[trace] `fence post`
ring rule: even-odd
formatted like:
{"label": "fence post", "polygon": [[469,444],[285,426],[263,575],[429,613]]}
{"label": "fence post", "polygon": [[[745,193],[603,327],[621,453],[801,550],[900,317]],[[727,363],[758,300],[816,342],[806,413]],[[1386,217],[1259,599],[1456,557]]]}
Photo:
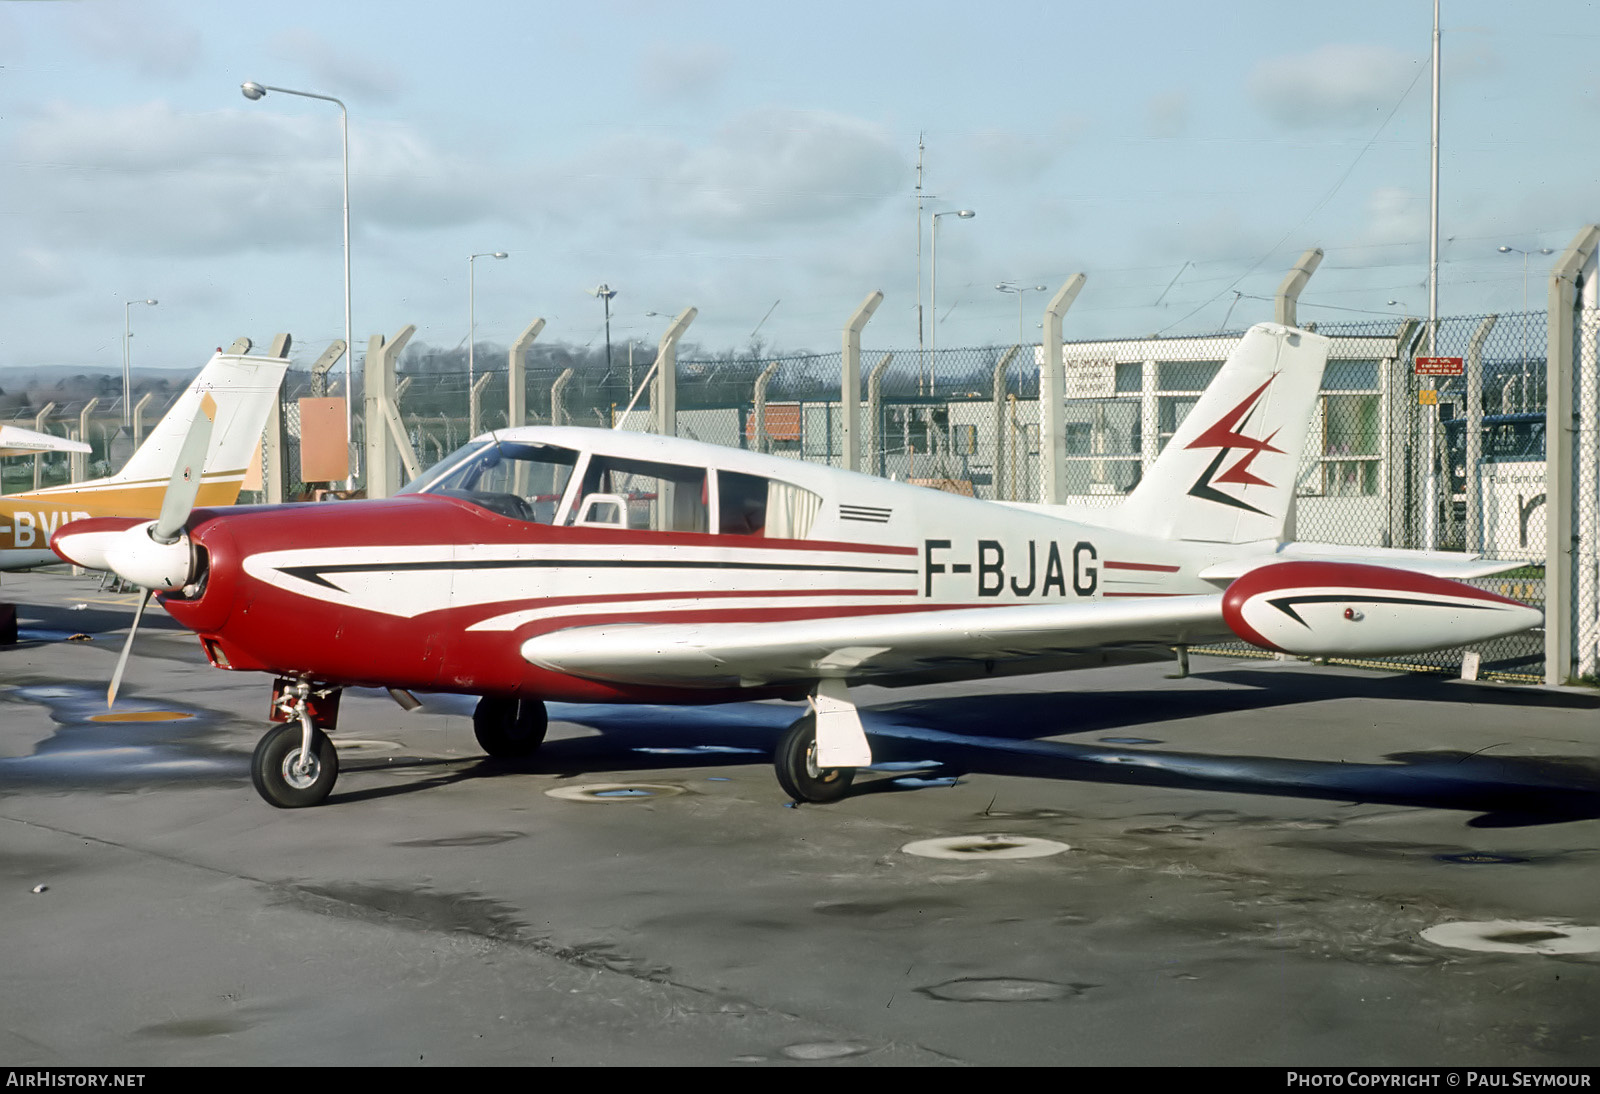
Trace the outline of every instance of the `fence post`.
{"label": "fence post", "polygon": [[1574,518],[1578,543],[1577,660],[1579,677],[1595,677],[1600,643],[1600,596],[1597,548],[1600,535],[1600,495],[1597,491],[1597,477],[1600,473],[1600,393],[1600,361],[1596,361],[1600,337],[1600,278],[1597,274],[1596,255],[1591,253],[1583,274],[1575,324],[1578,347],[1574,364],[1579,378],[1579,416],[1581,424],[1576,454],[1578,500]]}
{"label": "fence post", "polygon": [[[89,458],[92,453],[73,453],[70,458],[70,477],[72,482],[80,482],[88,477],[87,473]],[[101,398],[95,397],[86,402],[79,416],[79,439],[87,443],[90,435],[90,417],[99,404]]]}
{"label": "fence post", "polygon": [[771,381],[780,366],[780,362],[772,362],[758,377],[753,390],[753,408],[755,419],[754,431],[756,444],[755,451],[759,453],[767,453],[770,439],[766,421],[767,393]]}
{"label": "fence post", "polygon": [[1482,349],[1499,316],[1492,314],[1482,320],[1470,338],[1465,365],[1466,408],[1464,467],[1465,475],[1465,526],[1463,548],[1470,553],[1480,553],[1484,551],[1480,491],[1480,462],[1482,454],[1482,392],[1483,384]]}
{"label": "fence post", "polygon": [[1275,298],[1274,315],[1275,322],[1291,327],[1297,327],[1297,306],[1300,293],[1323,259],[1323,251],[1319,248],[1310,248],[1304,252],[1280,284]]}
{"label": "fence post", "polygon": [[1062,318],[1087,279],[1079,272],[1068,279],[1046,307],[1044,314],[1044,335],[1040,368],[1041,433],[1040,448],[1044,466],[1042,502],[1061,505],[1065,499],[1065,447],[1064,424],[1065,370],[1062,346]]}
{"label": "fence post", "polygon": [[323,397],[328,394],[327,373],[344,354],[347,346],[342,339],[334,339],[311,367],[310,392],[311,397]]}
{"label": "fence post", "polygon": [[153,400],[154,392],[147,392],[138,400],[133,409],[133,442],[135,450],[142,444],[144,431],[143,426],[143,418],[145,410]]}
{"label": "fence post", "polygon": [[883,477],[885,472],[883,447],[881,441],[882,410],[881,405],[882,376],[893,359],[893,353],[885,353],[878,363],[873,367],[868,376],[866,450],[867,473]]}
{"label": "fence post", "polygon": [[546,320],[537,318],[520,334],[509,351],[508,362],[508,426],[514,428],[526,424],[526,395],[525,380],[526,358],[528,350],[544,328]]}
{"label": "fence post", "polygon": [[[45,405],[36,416],[34,420],[34,429],[38,432],[46,432],[45,425],[47,420],[53,413],[57,404],[53,401]],[[38,491],[42,486],[42,467],[43,453],[33,455],[33,489]]]}
{"label": "fence post", "polygon": [[1012,361],[1018,356],[1022,348],[1019,344],[1011,347],[1001,356],[993,372],[992,385],[994,453],[993,464],[993,477],[991,491],[993,500],[1000,500],[1002,496],[1001,484],[1005,481],[1006,463],[1006,422],[1007,371]]}
{"label": "fence post", "polygon": [[399,354],[416,330],[415,324],[407,324],[390,340],[379,334],[371,337],[366,358],[364,388],[366,467],[366,497],[371,498],[389,497],[399,484],[395,479],[391,456],[398,454],[406,474],[413,477],[420,473],[418,462],[399,416],[396,388],[395,369]]}
{"label": "fence post", "polygon": [[846,470],[860,471],[860,338],[862,330],[884,298],[881,290],[869,294],[853,314],[844,329],[841,386],[842,428],[842,465]]}
{"label": "fence post", "polygon": [[652,415],[657,434],[661,436],[676,436],[676,396],[677,392],[676,359],[676,347],[683,334],[698,314],[696,307],[690,307],[683,310],[668,327],[659,344],[656,359],[654,387],[652,394]]}
{"label": "fence post", "polygon": [[471,386],[468,393],[469,409],[469,438],[476,437],[479,433],[481,395],[491,377],[490,373],[486,371]]}
{"label": "fence post", "polygon": [[552,385],[551,392],[551,424],[555,426],[564,426],[570,424],[570,417],[567,413],[565,405],[565,391],[575,375],[575,370],[569,367],[562,372]]}
{"label": "fence post", "polygon": [[1414,402],[1411,397],[1412,375],[1408,364],[1416,343],[1424,331],[1423,324],[1413,318],[1401,321],[1396,334],[1393,353],[1381,362],[1381,428],[1386,452],[1380,466],[1380,490],[1388,499],[1384,540],[1380,545],[1386,547],[1412,546],[1410,523],[1413,478],[1410,458],[1410,424],[1413,418]]}
{"label": "fence post", "polygon": [[[1553,685],[1564,683],[1574,673],[1574,586],[1576,535],[1595,535],[1598,529],[1574,528],[1574,457],[1577,408],[1574,404],[1575,327],[1581,311],[1580,291],[1589,296],[1593,288],[1583,285],[1585,278],[1593,282],[1596,246],[1600,241],[1600,225],[1589,225],[1582,229],[1552,268],[1549,277],[1546,427],[1546,524],[1545,683]],[[1592,419],[1581,422],[1582,428],[1593,429],[1596,423]]]}

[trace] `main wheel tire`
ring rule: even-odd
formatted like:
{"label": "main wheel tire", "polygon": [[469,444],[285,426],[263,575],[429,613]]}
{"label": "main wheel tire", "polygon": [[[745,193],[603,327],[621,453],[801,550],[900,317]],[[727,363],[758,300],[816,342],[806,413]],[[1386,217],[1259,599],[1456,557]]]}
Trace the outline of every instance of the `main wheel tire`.
{"label": "main wheel tire", "polygon": [[483,696],[476,707],[473,720],[476,739],[485,753],[492,757],[503,759],[517,759],[533,754],[542,744],[548,728],[548,717],[545,703],[536,699],[519,699],[496,696]]}
{"label": "main wheel tire", "polygon": [[302,726],[297,722],[278,725],[263,736],[253,754],[251,764],[252,782],[259,795],[271,805],[281,808],[302,808],[320,804],[330,795],[338,774],[338,757],[332,742],[324,732],[313,728],[308,770],[297,770],[301,754]]}
{"label": "main wheel tire", "polygon": [[780,740],[774,755],[775,772],[780,785],[796,802],[823,803],[838,801],[847,794],[856,771],[853,767],[819,768],[816,763],[816,720],[814,714],[807,714],[792,724]]}

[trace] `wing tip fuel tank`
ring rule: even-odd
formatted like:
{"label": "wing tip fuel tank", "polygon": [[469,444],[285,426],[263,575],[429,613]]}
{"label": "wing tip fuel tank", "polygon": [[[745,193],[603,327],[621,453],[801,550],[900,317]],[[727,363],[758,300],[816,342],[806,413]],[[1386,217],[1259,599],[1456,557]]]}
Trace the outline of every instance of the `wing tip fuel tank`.
{"label": "wing tip fuel tank", "polygon": [[1418,652],[1485,641],[1543,625],[1543,612],[1526,604],[1458,581],[1366,564],[1323,562],[1285,562],[1255,569],[1230,585],[1223,598],[1223,616],[1230,629],[1243,640],[1267,649],[1308,656],[1368,656]]}

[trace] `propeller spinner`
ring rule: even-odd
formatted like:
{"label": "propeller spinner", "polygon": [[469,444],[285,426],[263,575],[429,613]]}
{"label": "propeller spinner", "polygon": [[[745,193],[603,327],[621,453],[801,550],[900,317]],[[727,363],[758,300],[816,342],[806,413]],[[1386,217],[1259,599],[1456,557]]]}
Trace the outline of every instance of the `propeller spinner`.
{"label": "propeller spinner", "polygon": [[108,707],[114,703],[144,611],[153,592],[180,589],[192,580],[193,558],[185,526],[198,495],[205,456],[208,450],[218,406],[209,392],[204,394],[182,444],[156,520],[115,531],[86,530],[75,535],[57,536],[57,552],[79,565],[107,570],[142,589],[142,595],[107,691]]}

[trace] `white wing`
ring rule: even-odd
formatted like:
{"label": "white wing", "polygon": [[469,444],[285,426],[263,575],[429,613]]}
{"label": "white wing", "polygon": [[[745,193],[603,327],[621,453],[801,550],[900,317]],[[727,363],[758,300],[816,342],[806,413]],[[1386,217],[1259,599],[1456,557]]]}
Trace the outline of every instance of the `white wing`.
{"label": "white wing", "polygon": [[92,450],[87,443],[67,439],[11,425],[0,425],[0,458],[46,452],[87,453]]}
{"label": "white wing", "polygon": [[776,622],[679,624],[619,624],[572,628],[535,636],[521,646],[522,657],[534,665],[575,676],[616,683],[696,687],[751,686],[832,678],[852,680],[983,670],[983,666],[1064,657],[1107,648],[1157,647],[1233,638],[1223,620],[1220,593],[1131,600],[1100,599],[1073,603],[928,610],[893,614]]}

